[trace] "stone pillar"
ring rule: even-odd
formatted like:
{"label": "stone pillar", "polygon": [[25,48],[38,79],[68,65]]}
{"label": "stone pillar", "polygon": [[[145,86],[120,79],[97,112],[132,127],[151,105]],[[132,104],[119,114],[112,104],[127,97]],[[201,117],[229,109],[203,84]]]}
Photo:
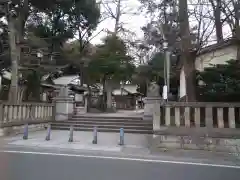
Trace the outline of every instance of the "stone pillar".
{"label": "stone pillar", "polygon": [[58,121],[68,120],[69,115],[72,115],[73,113],[73,105],[74,103],[73,98],[69,97],[68,94],[68,87],[64,86],[66,87],[61,88],[60,92],[58,97],[54,98],[55,106],[55,120]]}
{"label": "stone pillar", "polygon": [[154,101],[153,108],[153,114],[152,112],[153,116],[153,131],[157,131],[160,130],[160,120],[161,116],[160,105],[160,98],[156,98]]}
{"label": "stone pillar", "polygon": [[[154,116],[157,117],[159,113],[160,115],[160,103],[161,98],[159,92],[159,87],[156,83],[152,83],[149,87],[148,89],[147,96],[144,100],[144,113],[143,120],[153,120]],[[159,112],[155,112],[158,111],[159,111]]]}
{"label": "stone pillar", "polygon": [[150,102],[148,98],[145,98],[144,101],[144,113],[143,120],[152,120],[153,118],[153,110],[154,104],[151,102]]}

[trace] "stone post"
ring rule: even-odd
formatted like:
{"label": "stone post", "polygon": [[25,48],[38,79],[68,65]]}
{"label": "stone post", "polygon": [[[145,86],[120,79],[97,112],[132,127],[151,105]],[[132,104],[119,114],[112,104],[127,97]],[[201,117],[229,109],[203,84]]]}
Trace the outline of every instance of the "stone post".
{"label": "stone post", "polygon": [[75,105],[74,107],[76,114],[85,114],[87,111],[87,102],[88,104],[87,99],[88,99],[85,95],[84,97],[84,92],[80,93],[82,94],[75,94]]}
{"label": "stone post", "polygon": [[[147,96],[144,100],[144,113],[143,120],[153,120],[154,116],[158,115],[160,114],[160,102],[161,98],[159,94],[159,86],[155,83],[151,83],[151,84],[148,89]],[[159,112],[157,112],[158,110]]]}
{"label": "stone post", "polygon": [[4,114],[4,111],[2,101],[0,101],[0,126],[3,122]]}
{"label": "stone post", "polygon": [[72,115],[73,113],[73,98],[69,97],[68,94],[68,88],[67,86],[60,88],[60,92],[58,97],[54,98],[55,106],[55,120],[58,121],[68,120],[69,115]]}
{"label": "stone post", "polygon": [[154,101],[153,108],[153,131],[157,131],[160,130],[160,119],[161,117],[160,104],[161,99],[160,98],[156,98]]}

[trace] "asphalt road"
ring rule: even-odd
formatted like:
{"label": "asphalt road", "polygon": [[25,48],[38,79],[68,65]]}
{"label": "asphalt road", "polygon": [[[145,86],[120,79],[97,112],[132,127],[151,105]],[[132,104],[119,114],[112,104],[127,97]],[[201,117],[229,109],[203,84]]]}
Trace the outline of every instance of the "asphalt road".
{"label": "asphalt road", "polygon": [[94,179],[101,180],[224,180],[228,179],[235,180],[239,180],[240,174],[240,169],[228,167],[220,167],[190,164],[183,163],[155,162],[126,159],[113,159],[115,158],[108,159],[93,157],[53,155],[47,154],[28,154],[16,153],[0,152],[0,180],[96,180]]}

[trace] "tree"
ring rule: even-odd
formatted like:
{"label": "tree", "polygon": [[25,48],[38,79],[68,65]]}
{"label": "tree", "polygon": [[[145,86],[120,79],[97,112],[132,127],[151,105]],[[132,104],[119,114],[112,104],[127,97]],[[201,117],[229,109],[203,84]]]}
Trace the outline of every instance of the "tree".
{"label": "tree", "polygon": [[6,24],[2,22],[0,22],[0,27],[2,31],[0,33],[0,71],[5,68],[9,68],[11,64],[11,61],[9,57],[9,47],[8,32],[8,28]]}
{"label": "tree", "polygon": [[191,53],[192,48],[192,44],[191,40],[190,31],[189,18],[187,8],[188,10],[188,4],[187,0],[182,0],[179,4],[179,17],[180,29],[181,45],[182,49],[181,50],[181,59],[183,63],[183,69],[185,74],[186,84],[186,100],[191,102],[192,101],[196,101],[196,93],[195,88],[196,90],[196,85],[195,83],[196,81],[194,73],[195,73],[195,57],[193,53],[192,51]]}
{"label": "tree", "polygon": [[68,8],[64,5],[66,4],[59,4],[50,11],[49,11],[43,15],[38,15],[38,20],[37,22],[33,20],[27,24],[27,31],[28,35],[32,33],[32,34],[40,39],[44,40],[46,45],[44,54],[44,58],[46,58],[49,63],[57,65],[62,65],[67,63],[68,62],[63,62],[63,54],[62,49],[65,42],[70,39],[73,38],[76,31],[72,26],[72,24],[69,19],[70,18],[66,18],[68,12],[71,7],[70,5]]}
{"label": "tree", "polygon": [[221,16],[222,0],[209,0],[211,4],[213,11],[215,26],[216,32],[217,42],[219,42],[223,41],[223,24]]}
{"label": "tree", "polygon": [[[137,67],[135,72],[134,79],[137,84],[138,84],[139,88],[139,92],[145,95],[146,97],[147,88],[150,82],[156,82],[160,87],[160,94],[162,94],[162,88],[165,84],[164,79],[164,72],[165,74],[164,67],[164,54],[163,52],[159,52],[154,55],[147,64],[141,65]],[[170,85],[170,92],[172,92],[175,94],[176,94],[176,90],[178,87],[176,69],[175,65],[176,63],[174,57],[172,57],[170,58],[172,67],[171,66],[172,71],[170,75],[171,82]]]}
{"label": "tree", "polygon": [[123,40],[127,40],[123,37],[128,37],[129,34],[135,34],[129,30],[130,29],[125,28],[125,21],[124,23],[121,19],[126,15],[130,16],[134,16],[138,14],[133,8],[129,6],[129,0],[102,0],[101,2],[102,8],[103,6],[102,18],[105,19],[109,19],[113,20],[114,24],[114,26],[113,30],[109,30],[108,28],[108,32],[113,33],[120,35]]}
{"label": "tree", "polygon": [[50,7],[56,2],[44,0],[39,3],[39,1],[29,0],[22,0],[24,1],[17,0],[13,0],[11,1],[2,1],[1,4],[1,16],[5,16],[6,20],[8,21],[9,37],[11,60],[12,72],[11,70],[12,75],[11,84],[9,94],[9,100],[15,102],[17,101],[18,91],[18,63],[20,59],[21,53],[21,48],[22,42],[24,39],[24,30],[26,22],[28,18],[32,12],[33,7],[32,9],[31,7],[39,6],[39,8],[42,8],[42,3],[47,6],[42,9]]}
{"label": "tree", "polygon": [[[122,18],[126,15],[131,16],[129,15],[133,16],[137,14],[137,12],[134,12],[133,8],[129,6],[129,0],[102,0],[101,2],[102,8],[103,6],[103,11],[102,15],[104,19],[110,19],[113,21],[114,25],[113,29],[107,29],[107,33],[114,36],[119,36],[125,43],[125,45],[129,51],[132,47],[133,42],[130,37],[135,36],[135,33],[131,31],[125,27],[125,22],[122,21]],[[107,96],[108,107],[112,107],[112,96],[111,98],[112,90],[112,86],[111,82],[106,82],[106,86]],[[124,86],[125,81],[121,84]]]}
{"label": "tree", "polygon": [[[109,87],[107,83],[111,81],[111,88],[113,84],[117,84],[119,86],[120,81],[125,81],[130,80],[133,70],[134,72],[134,67],[133,60],[131,56],[127,55],[127,49],[125,43],[118,36],[114,35],[109,35],[111,36],[107,36],[104,40],[104,44],[97,47],[96,52],[93,56],[88,66],[88,71],[91,77],[96,77],[98,81],[102,83],[104,88],[103,87],[104,97],[108,96],[106,94],[110,92],[110,98],[111,96],[112,91],[106,90],[106,87]],[[110,104],[109,99],[104,98],[104,104],[106,99],[107,105],[108,106],[104,105],[104,109],[108,109],[109,111],[112,107],[112,104]]]}
{"label": "tree", "polygon": [[77,0],[72,8],[70,12],[70,18],[73,25],[73,28],[76,29],[76,32],[78,36],[77,41],[78,39],[78,45],[79,57],[74,59],[72,63],[79,68],[80,72],[80,78],[81,78],[80,82],[82,86],[84,82],[84,76],[86,76],[84,72],[85,68],[84,67],[84,63],[88,63],[84,61],[84,56],[87,56],[89,48],[89,44],[91,40],[97,36],[101,31],[97,33],[97,34],[93,36],[93,32],[99,23],[100,19],[100,9],[99,4],[95,1],[97,0]]}
{"label": "tree", "polygon": [[37,7],[42,10],[46,7],[46,9],[52,6],[56,2],[44,0],[39,3],[39,1],[31,0],[22,0],[24,1],[17,0],[11,1],[5,1],[4,3],[5,9],[4,7],[5,14],[4,14],[8,22],[9,34],[9,38],[10,44],[12,68],[11,69],[12,76],[10,89],[9,94],[9,101],[15,102],[19,99],[17,98],[18,94],[18,62],[20,61],[21,53],[21,48],[24,38],[24,30],[26,22],[31,13],[34,8],[30,8],[33,7]]}
{"label": "tree", "polygon": [[231,60],[224,64],[212,65],[212,67],[209,67],[205,68],[203,72],[198,72],[197,80],[199,81],[197,90],[199,95],[198,100],[202,101],[206,101],[215,102],[215,101],[222,102],[234,102],[232,101],[239,102],[240,100],[240,69],[240,65],[238,60]]}
{"label": "tree", "polygon": [[240,39],[240,6],[240,2],[237,0],[223,0],[222,2],[222,6],[221,10],[224,15],[226,21],[230,28],[232,33],[232,37],[234,37]]}
{"label": "tree", "polygon": [[[14,0],[9,2],[4,2],[4,7],[1,15],[7,17],[8,24],[10,33],[9,32],[9,37],[11,49],[12,72],[13,76],[11,83],[11,89],[9,93],[10,100],[15,101],[17,100],[17,96],[18,68],[18,64],[20,61],[21,53],[21,49],[26,35],[28,36],[30,32],[26,33],[26,26],[31,25],[32,27],[37,26],[34,33],[38,36],[46,38],[50,45],[48,49],[51,52],[49,53],[52,57],[52,52],[60,51],[60,48],[63,42],[72,37],[74,33],[76,22],[77,21],[73,21],[72,16],[75,15],[81,17],[81,21],[76,23],[82,23],[86,25],[87,28],[90,23],[89,18],[90,15],[94,14],[88,1],[84,0],[46,0],[41,1],[33,0],[26,0],[22,1],[18,0]],[[72,11],[76,9],[75,7],[78,2],[78,11]],[[82,6],[84,3],[84,7]]]}

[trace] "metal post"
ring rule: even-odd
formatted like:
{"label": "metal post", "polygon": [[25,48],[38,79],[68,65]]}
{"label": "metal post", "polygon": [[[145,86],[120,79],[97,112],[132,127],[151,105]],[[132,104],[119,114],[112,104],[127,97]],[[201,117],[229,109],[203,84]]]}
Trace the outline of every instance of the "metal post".
{"label": "metal post", "polygon": [[71,126],[70,129],[69,142],[73,142],[73,126]]}
{"label": "metal post", "polygon": [[167,91],[169,95],[170,89],[170,67],[171,66],[170,62],[171,64],[170,60],[170,56],[171,54],[167,48],[166,53],[166,71],[167,85]]}
{"label": "metal post", "polygon": [[124,129],[122,128],[120,128],[120,141],[119,145],[122,145],[120,146],[124,145]]}
{"label": "metal post", "polygon": [[23,139],[26,140],[28,139],[28,124],[26,124],[24,128],[24,132]]}
{"label": "metal post", "polygon": [[49,141],[50,139],[51,129],[51,125],[49,124],[47,131],[46,141]]}
{"label": "metal post", "polygon": [[170,60],[170,56],[171,54],[168,48],[167,38],[166,38],[163,28],[163,24],[161,21],[160,27],[160,31],[163,37],[164,42],[163,45],[164,50],[165,54],[164,67],[164,86],[165,86],[163,90],[167,90],[166,95],[165,93],[166,101],[168,100],[168,95],[170,91],[170,65],[171,67]]}
{"label": "metal post", "polygon": [[97,144],[97,127],[94,127],[93,134],[93,141],[92,142],[93,144]]}

